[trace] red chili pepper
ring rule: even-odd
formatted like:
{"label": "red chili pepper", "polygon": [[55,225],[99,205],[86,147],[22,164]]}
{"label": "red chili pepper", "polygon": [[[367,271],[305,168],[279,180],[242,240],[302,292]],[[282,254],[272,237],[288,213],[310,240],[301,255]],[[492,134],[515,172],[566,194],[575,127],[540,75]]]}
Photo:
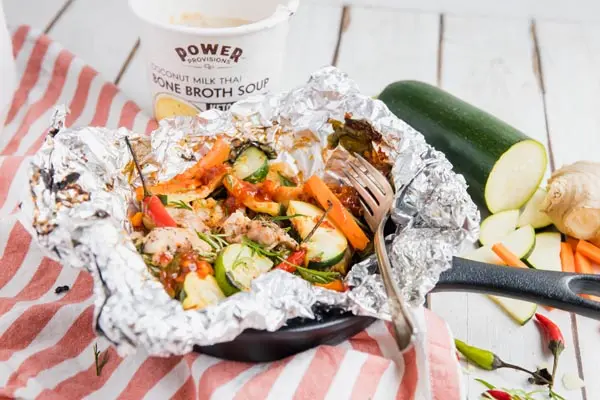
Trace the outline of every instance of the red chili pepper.
{"label": "red chili pepper", "polygon": [[552,389],[556,374],[559,356],[565,347],[565,341],[560,329],[553,321],[543,315],[536,313],[535,315],[537,323],[542,329],[545,339],[548,343],[547,345],[554,357],[552,376],[552,380],[549,385],[549,388]]}
{"label": "red chili pepper", "polygon": [[559,327],[551,320],[543,315],[536,313],[535,315],[536,319],[544,334],[545,338],[548,342],[548,347],[554,356],[557,357],[564,349],[564,339]]}
{"label": "red chili pepper", "polygon": [[176,227],[177,223],[175,221],[168,212],[163,204],[159,198],[155,195],[151,195],[146,197],[143,199],[144,211],[153,221],[156,227]]}
{"label": "red chili pepper", "polygon": [[293,252],[288,256],[286,260],[277,265],[276,268],[292,273],[296,271],[296,265],[303,265],[306,255],[306,250],[303,249]]}
{"label": "red chili pepper", "polygon": [[496,389],[491,389],[484,392],[486,394],[493,399],[498,400],[511,400],[513,399],[512,395],[504,391]]}

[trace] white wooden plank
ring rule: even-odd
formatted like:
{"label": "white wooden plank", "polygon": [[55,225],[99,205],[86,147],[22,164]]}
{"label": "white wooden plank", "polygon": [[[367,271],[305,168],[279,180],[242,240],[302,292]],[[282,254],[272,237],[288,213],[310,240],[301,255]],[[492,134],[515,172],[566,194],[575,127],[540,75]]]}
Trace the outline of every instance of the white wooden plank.
{"label": "white wooden plank", "polygon": [[[455,95],[488,111],[544,143],[546,139],[543,100],[532,65],[534,53],[530,33],[530,23],[526,20],[511,20],[491,18],[446,17],[444,26],[441,86]],[[548,355],[541,343],[538,329],[532,321],[522,327],[515,323],[485,296],[474,294],[445,294],[432,296],[433,309],[446,319],[457,337],[477,346],[491,349],[507,361],[535,369],[536,363],[549,360]],[[467,377],[469,398],[476,398],[483,388],[472,378],[481,377],[499,386],[512,387],[526,387],[526,376],[512,371],[496,371],[488,373],[478,370],[473,372],[473,376]],[[573,346],[570,314],[556,310],[550,315],[562,328],[566,339],[571,345],[561,358],[560,371],[577,371],[577,361]],[[568,399],[582,398],[579,392],[569,393]],[[539,312],[548,313],[540,307]]]}
{"label": "white wooden plank", "polygon": [[[549,130],[556,168],[580,160],[588,160],[600,162],[600,134],[600,116],[598,112],[600,108],[600,77],[597,73],[600,69],[600,25],[578,25],[542,22],[537,24],[537,29],[546,93],[546,101]],[[598,362],[597,357],[600,340],[600,322],[577,315],[576,324],[580,345],[583,377],[586,382],[586,392],[588,400],[600,398],[600,382],[597,378]]]}
{"label": "white wooden plank", "polygon": [[8,25],[14,27],[25,24],[41,30],[45,30],[49,24],[54,18],[65,4],[68,0],[2,0],[6,17],[6,21]]}
{"label": "white wooden plank", "polygon": [[501,1],[491,0],[361,0],[308,0],[324,4],[333,4],[338,5],[342,4],[386,8],[392,8],[407,11],[442,13],[461,16],[487,16],[527,18],[539,18],[564,21],[600,21],[600,3],[596,0],[574,0],[570,1],[558,0],[505,0]]}
{"label": "white wooden plank", "polygon": [[311,73],[323,66],[332,64],[332,62],[338,38],[339,26],[341,22],[342,6],[335,6],[301,2],[298,11],[291,21],[285,59],[283,66],[281,89],[286,90],[306,82]]}
{"label": "white wooden plank", "polygon": [[389,83],[403,79],[415,79],[435,83],[437,67],[437,51],[439,35],[439,16],[432,14],[422,14],[358,7],[352,7],[349,11],[349,22],[346,30],[342,35],[337,65],[357,82],[362,92],[368,95],[377,95]]}
{"label": "white wooden plank", "polygon": [[149,115],[152,115],[152,97],[149,86],[146,64],[142,52],[138,49],[124,72],[118,85],[125,95],[136,103],[143,111]]}
{"label": "white wooden plank", "polygon": [[77,0],[67,8],[65,12],[52,29],[51,33],[53,38],[97,70],[107,79],[112,81],[116,78],[123,64],[130,52],[137,38],[137,31],[134,17],[130,12],[126,1],[120,0],[105,0],[100,2],[93,0]]}

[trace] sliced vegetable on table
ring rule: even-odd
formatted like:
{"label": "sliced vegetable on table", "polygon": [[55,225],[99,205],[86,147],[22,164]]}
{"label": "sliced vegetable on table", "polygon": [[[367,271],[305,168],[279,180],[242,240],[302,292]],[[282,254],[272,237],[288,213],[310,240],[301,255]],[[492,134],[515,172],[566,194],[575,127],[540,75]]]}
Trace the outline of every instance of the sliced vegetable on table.
{"label": "sliced vegetable on table", "polygon": [[[519,258],[521,259],[529,255],[535,246],[536,240],[536,235],[534,229],[530,226],[524,226],[509,234],[500,241],[505,247]],[[475,261],[503,265],[506,264],[492,251],[491,246],[484,246],[459,256],[461,257]]]}
{"label": "sliced vegetable on table", "polygon": [[561,254],[561,234],[556,232],[544,232],[536,235],[536,243],[533,250],[530,255],[526,257],[526,262],[533,268],[552,271],[562,271],[560,252]]}
{"label": "sliced vegetable on table", "polygon": [[489,216],[481,222],[479,240],[482,245],[490,245],[498,242],[517,229],[517,225],[519,220],[519,210],[507,210]]}
{"label": "sliced vegetable on table", "polygon": [[517,226],[522,227],[520,226],[530,225],[536,229],[544,228],[552,224],[552,220],[550,218],[543,210],[542,204],[547,195],[547,191],[539,187],[531,198],[523,208],[519,216]]}
{"label": "sliced vegetable on table", "polygon": [[530,138],[523,133],[485,112],[463,101],[440,89],[425,83],[413,81],[400,81],[388,85],[378,98],[385,103],[393,113],[424,135],[426,140],[438,150],[444,152],[456,171],[464,175],[469,185],[469,191],[472,197],[483,202],[492,213],[514,209],[519,209],[527,203],[541,184],[547,167],[548,160],[545,147],[539,142]]}

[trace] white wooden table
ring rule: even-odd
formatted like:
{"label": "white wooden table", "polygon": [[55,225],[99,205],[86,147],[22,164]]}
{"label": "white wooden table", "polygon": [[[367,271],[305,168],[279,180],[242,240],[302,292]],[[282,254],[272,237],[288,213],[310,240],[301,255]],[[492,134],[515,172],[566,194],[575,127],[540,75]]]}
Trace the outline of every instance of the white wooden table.
{"label": "white wooden table", "polygon": [[[340,0],[303,2],[292,23],[283,86],[289,88],[304,81],[312,71],[326,64],[335,64],[355,79],[366,94],[375,95],[388,83],[402,79],[416,79],[435,84],[492,113],[548,145],[552,168],[581,159],[600,160],[600,4],[595,0],[508,0],[504,1],[460,0],[355,0],[344,6]],[[137,32],[125,0],[3,0],[9,25],[28,24],[45,31],[114,82],[146,111],[150,112],[150,97],[146,86],[144,66],[138,51]],[[431,308],[447,320],[456,336],[475,345],[492,349],[507,360],[533,368],[538,363],[551,361],[540,341],[539,329],[531,322],[521,328],[484,296],[473,294],[437,294],[432,296]],[[597,359],[600,348],[600,322],[556,310],[548,314],[562,327],[568,347],[561,358],[561,372],[580,373],[587,385],[582,391],[558,391],[570,399],[600,399]],[[473,369],[469,377],[469,398],[476,398],[483,388],[472,378],[481,377],[501,386],[519,387],[526,381],[522,375],[508,371],[488,373]]]}

